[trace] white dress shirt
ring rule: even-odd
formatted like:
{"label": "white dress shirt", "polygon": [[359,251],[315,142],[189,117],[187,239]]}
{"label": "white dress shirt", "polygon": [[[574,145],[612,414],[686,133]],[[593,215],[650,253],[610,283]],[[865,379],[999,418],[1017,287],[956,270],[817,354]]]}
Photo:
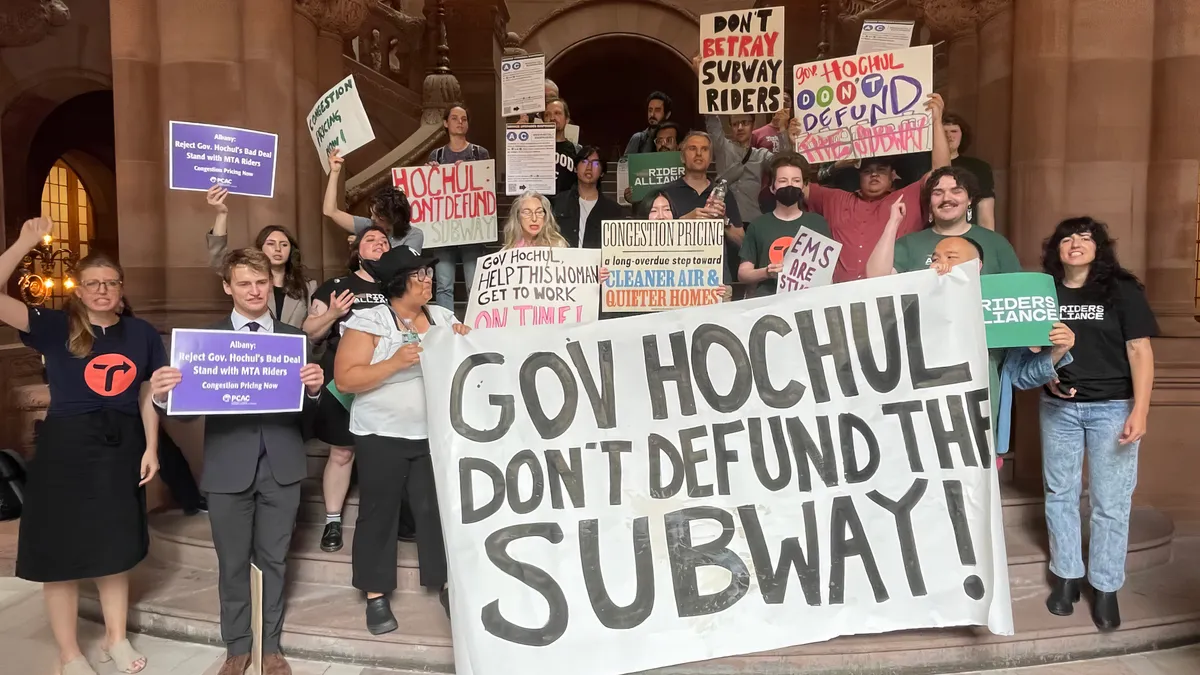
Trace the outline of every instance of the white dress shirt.
{"label": "white dress shirt", "polygon": [[251,322],[256,322],[259,326],[259,331],[270,333],[274,332],[273,320],[269,310],[257,318],[248,318],[242,315],[236,309],[231,312],[231,322],[235,331],[251,332],[248,326]]}

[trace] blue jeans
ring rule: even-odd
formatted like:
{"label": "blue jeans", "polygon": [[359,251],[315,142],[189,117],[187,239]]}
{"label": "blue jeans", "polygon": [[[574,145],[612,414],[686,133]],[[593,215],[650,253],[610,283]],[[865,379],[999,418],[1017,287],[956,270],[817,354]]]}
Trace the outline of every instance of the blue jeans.
{"label": "blue jeans", "polygon": [[437,305],[454,312],[454,292],[455,270],[457,262],[461,260],[464,272],[464,280],[469,293],[473,279],[477,260],[483,253],[483,246],[479,244],[441,247],[430,251],[437,259],[435,270],[435,289],[434,300]]}
{"label": "blue jeans", "polygon": [[1052,573],[1064,579],[1082,579],[1085,571],[1082,555],[1080,504],[1084,448],[1088,449],[1089,493],[1091,506],[1088,581],[1097,591],[1116,592],[1124,584],[1131,500],[1137,478],[1138,443],[1119,445],[1118,440],[1133,406],[1133,400],[1081,402],[1060,399],[1042,393],[1040,409],[1046,518],[1049,534]]}

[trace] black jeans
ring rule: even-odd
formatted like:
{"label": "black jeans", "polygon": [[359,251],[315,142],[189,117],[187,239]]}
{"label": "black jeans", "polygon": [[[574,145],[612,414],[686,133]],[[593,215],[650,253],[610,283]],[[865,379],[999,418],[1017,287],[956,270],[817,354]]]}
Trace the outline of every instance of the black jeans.
{"label": "black jeans", "polygon": [[415,440],[369,435],[356,437],[355,447],[359,481],[359,509],[352,549],[353,587],[366,592],[388,594],[397,587],[397,534],[402,500],[407,496],[415,522],[421,586],[440,590],[447,580],[446,558],[428,443],[426,439]]}

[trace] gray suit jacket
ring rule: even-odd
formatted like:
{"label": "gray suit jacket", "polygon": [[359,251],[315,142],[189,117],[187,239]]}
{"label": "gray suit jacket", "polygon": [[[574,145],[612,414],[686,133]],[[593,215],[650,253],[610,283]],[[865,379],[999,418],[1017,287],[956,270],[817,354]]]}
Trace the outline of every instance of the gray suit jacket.
{"label": "gray suit jacket", "polygon": [[[303,412],[253,415],[210,415],[205,418],[204,445],[204,461],[200,489],[207,493],[230,494],[245,491],[253,485],[261,447],[265,448],[274,478],[281,485],[295,484],[307,477],[305,441],[316,406],[317,399],[306,396]],[[303,334],[300,330],[281,322],[275,322],[274,327],[276,333]],[[233,330],[231,319],[227,317],[209,329]]]}
{"label": "gray suit jacket", "polygon": [[[275,320],[296,328],[301,328],[304,321],[308,315],[308,304],[317,287],[316,281],[310,279],[307,283],[305,296],[301,298],[295,298],[285,294],[282,308],[276,308],[274,292],[268,295],[268,309]],[[210,266],[220,274],[224,258],[228,248],[228,237],[213,235],[210,231],[207,236],[207,244]]]}

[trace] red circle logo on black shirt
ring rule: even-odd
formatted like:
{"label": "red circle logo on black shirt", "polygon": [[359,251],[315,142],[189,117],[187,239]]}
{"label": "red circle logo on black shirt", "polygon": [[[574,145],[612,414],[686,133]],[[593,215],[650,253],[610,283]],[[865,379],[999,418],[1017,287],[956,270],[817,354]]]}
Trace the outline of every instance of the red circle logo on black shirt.
{"label": "red circle logo on black shirt", "polygon": [[91,391],[102,396],[112,397],[123,393],[135,382],[137,375],[137,367],[130,359],[120,353],[109,353],[96,356],[84,368],[84,380]]}

